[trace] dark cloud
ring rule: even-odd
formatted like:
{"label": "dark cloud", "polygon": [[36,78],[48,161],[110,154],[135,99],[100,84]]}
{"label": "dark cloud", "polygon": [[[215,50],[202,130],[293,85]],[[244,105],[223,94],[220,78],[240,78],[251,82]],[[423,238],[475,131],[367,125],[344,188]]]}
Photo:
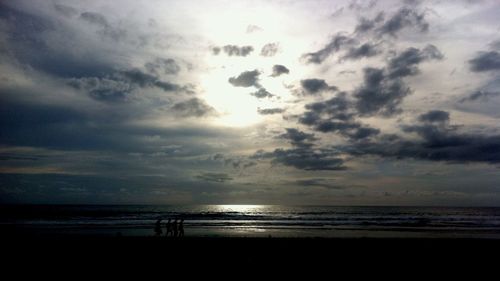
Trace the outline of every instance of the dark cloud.
{"label": "dark cloud", "polygon": [[228,55],[229,56],[242,56],[244,57],[250,54],[254,49],[252,46],[240,46],[242,47],[235,45],[226,45],[222,47],[213,47],[211,52],[215,55],[217,55],[222,51]]}
{"label": "dark cloud", "polygon": [[164,74],[175,75],[179,73],[181,69],[179,65],[175,62],[175,60],[170,58],[166,59],[162,58],[158,58],[152,62],[148,62],[144,65],[147,71],[156,75],[157,76],[160,74]]}
{"label": "dark cloud", "polygon": [[124,101],[128,98],[130,93],[135,89],[131,84],[126,81],[120,80],[92,77],[84,77],[78,79],[74,78],[68,80],[68,85],[69,85],[77,89],[83,90],[87,92],[89,96],[97,100],[112,102],[119,101]]}
{"label": "dark cloud", "polygon": [[258,83],[260,73],[257,69],[252,71],[246,71],[242,73],[238,76],[229,78],[228,81],[230,83],[234,86],[237,87],[250,87],[254,86],[260,88],[260,86]]}
{"label": "dark cloud", "polygon": [[230,166],[235,169],[246,169],[253,166],[257,165],[257,163],[252,161],[246,161],[245,159],[239,158],[227,158],[227,156],[224,160],[224,165],[226,166]]}
{"label": "dark cloud", "polygon": [[299,123],[309,126],[316,131],[324,133],[338,133],[342,136],[354,141],[359,140],[377,135],[380,131],[376,129],[365,126],[353,119],[355,115],[352,111],[353,104],[348,100],[345,92],[341,92],[337,96],[325,101],[308,104],[304,107],[308,110],[302,114],[298,119]]}
{"label": "dark cloud", "polygon": [[388,117],[402,112],[399,106],[405,97],[411,93],[411,89],[407,86],[401,78],[408,76],[415,75],[419,73],[418,65],[422,62],[430,60],[439,60],[443,58],[442,53],[433,45],[428,45],[421,50],[413,47],[408,48],[396,56],[389,60],[387,69],[367,67],[363,71],[364,79],[364,83],[354,91],[353,95],[356,100],[355,105],[359,115],[364,116],[380,115]]}
{"label": "dark cloud", "polygon": [[366,43],[358,47],[351,47],[347,52],[342,58],[345,59],[350,59],[355,60],[360,59],[364,57],[371,57],[376,55],[380,53],[381,52],[377,47],[376,45],[370,43]]}
{"label": "dark cloud", "polygon": [[186,93],[193,94],[194,92],[194,85],[188,84],[182,86],[166,81],[162,81],[156,76],[145,73],[138,69],[129,69],[131,70],[120,71],[115,73],[111,76],[114,79],[125,81],[132,85],[136,85],[142,88],[151,87],[156,87],[161,89],[166,92],[177,91],[181,91]]}
{"label": "dark cloud", "polygon": [[380,133],[380,130],[375,128],[367,127],[363,127],[361,126],[352,131],[347,132],[346,135],[352,140],[364,140],[377,135]]}
{"label": "dark cloud", "polygon": [[[401,112],[400,105],[405,97],[411,93],[410,89],[401,78],[418,73],[418,66],[422,61],[443,59],[443,56],[435,46],[429,45],[421,50],[416,48],[409,48],[389,60],[387,68],[376,68],[368,67],[363,70],[364,82],[352,92],[353,101],[348,100],[345,93],[340,93],[338,96],[322,102],[318,102],[305,105],[307,111],[298,118],[299,122],[310,127],[316,131],[327,133],[337,133],[351,140],[356,141],[375,137],[380,134],[380,130],[366,126],[354,120],[355,116],[367,117],[368,116],[379,115],[387,117],[397,114]],[[303,80],[301,85],[310,93],[315,93],[329,88],[324,80],[314,79],[309,81]]]}
{"label": "dark cloud", "polygon": [[227,45],[223,47],[223,50],[227,55],[232,56],[246,56],[251,53],[254,49],[252,46],[244,46],[240,47],[233,45]]}
{"label": "dark cloud", "polygon": [[324,91],[333,90],[333,91],[337,90],[337,87],[333,86],[329,86],[323,79],[305,79],[300,81],[302,87],[305,91],[306,94],[310,94],[313,95]]}
{"label": "dark cloud", "polygon": [[316,178],[310,178],[312,179],[308,179],[296,180],[295,183],[301,186],[308,186],[321,187],[329,189],[341,189],[345,188],[345,187],[334,184],[332,179]]}
{"label": "dark cloud", "polygon": [[81,13],[80,18],[83,20],[93,24],[99,25],[103,27],[108,27],[109,25],[106,19],[102,14],[91,12],[83,12],[85,13]]}
{"label": "dark cloud", "polygon": [[[85,45],[85,42],[78,41],[74,35],[74,31],[50,18],[38,15],[30,14],[9,7],[0,3],[0,19],[2,22],[3,32],[6,32],[2,46],[8,51],[3,54],[14,57],[20,64],[31,67],[39,71],[64,78],[91,76],[102,75],[111,71],[116,67],[120,67],[120,62],[113,61],[111,55],[105,54],[101,51],[70,47],[63,43],[70,42],[74,45]],[[56,39],[64,41],[59,43]]]}
{"label": "dark cloud", "polygon": [[333,171],[334,170],[344,170],[347,168],[343,165],[344,161],[339,156],[338,152],[336,150],[324,149],[312,149],[308,147],[297,147],[299,148],[285,149],[280,148],[273,151],[273,152],[258,151],[250,158],[257,159],[270,159],[272,164],[280,164],[297,168],[297,169],[314,171],[327,170]]}
{"label": "dark cloud", "polygon": [[490,51],[486,52],[481,52],[474,58],[470,60],[469,59],[470,69],[475,72],[494,71],[500,70],[500,53],[496,51]]}
{"label": "dark cloud", "polygon": [[269,92],[265,89],[264,88],[260,88],[255,92],[249,94],[253,96],[254,96],[260,99],[261,98],[272,98],[274,95]]}
{"label": "dark cloud", "polygon": [[212,182],[217,182],[222,183],[227,182],[232,180],[234,179],[227,174],[225,173],[203,173],[196,176],[196,178],[200,180]]}
{"label": "dark cloud", "polygon": [[426,113],[419,116],[419,120],[423,122],[431,122],[429,123],[438,122],[448,122],[450,118],[448,112],[440,110],[431,110]]}
{"label": "dark cloud", "polygon": [[290,141],[290,142],[293,146],[302,147],[308,147],[312,146],[312,142],[316,141],[318,139],[312,134],[306,133],[298,130],[294,128],[286,128],[286,133],[279,135],[278,138],[284,139]]}
{"label": "dark cloud", "polygon": [[260,109],[259,107],[258,112],[259,114],[264,115],[270,115],[277,114],[285,112],[285,109],[281,108],[274,108]]}
{"label": "dark cloud", "polygon": [[326,120],[322,120],[322,121],[317,123],[315,127],[316,130],[324,133],[331,132],[345,132],[349,130],[358,128],[360,125],[356,123],[350,122],[343,122]]}
{"label": "dark cloud", "polygon": [[414,7],[421,5],[423,2],[423,0],[404,0],[404,2],[403,0],[404,4],[411,6],[416,6]]}
{"label": "dark cloud", "polygon": [[302,124],[311,126],[317,123],[321,120],[321,115],[316,112],[312,111],[306,111],[299,117],[298,121]]}
{"label": "dark cloud", "polygon": [[166,92],[175,91],[184,91],[187,93],[193,93],[193,85],[188,85],[181,87],[179,85],[164,81],[159,81],[159,80],[153,83],[154,86],[159,88]]}
{"label": "dark cloud", "polygon": [[315,52],[304,54],[303,57],[306,61],[308,63],[320,64],[321,63],[334,53],[339,51],[343,47],[352,45],[357,44],[357,40],[347,36],[339,33],[335,35],[327,45],[321,49]]}
{"label": "dark cloud", "polygon": [[156,86],[156,83],[159,82],[158,78],[155,76],[145,73],[138,69],[129,69],[131,70],[127,70],[116,73],[115,76],[119,77],[120,78],[124,78],[122,79],[131,83],[131,84],[135,84],[143,88],[146,87],[151,87]]}
{"label": "dark cloud", "polygon": [[400,79],[391,79],[386,76],[383,69],[373,68],[364,68],[364,84],[355,90],[353,95],[356,99],[355,106],[360,116],[370,116],[378,114],[385,116],[391,116],[401,112],[399,106],[404,98],[411,93],[410,88],[405,85]]}
{"label": "dark cloud", "polygon": [[274,56],[279,50],[279,44],[277,43],[268,43],[262,47],[260,54],[261,56],[270,57]]}
{"label": "dark cloud", "polygon": [[401,30],[408,28],[415,28],[422,32],[428,31],[429,25],[425,18],[425,12],[418,12],[418,5],[409,5],[413,7],[406,6],[400,9],[389,17],[386,21],[384,21],[386,17],[384,12],[380,12],[373,18],[361,17],[359,20],[354,32],[358,34],[362,34],[370,32],[374,32],[374,35],[382,36],[385,35],[390,35],[395,38]]}
{"label": "dark cloud", "polygon": [[364,126],[357,122],[347,121],[349,122],[331,121],[322,121],[316,124],[315,130],[325,133],[338,133],[343,136],[353,141],[363,140],[378,135],[381,130],[365,126]]}
{"label": "dark cloud", "polygon": [[414,144],[412,152],[416,154],[410,156],[432,160],[467,162],[481,162],[500,163],[500,136],[487,136],[464,134],[455,134],[452,129],[438,127],[431,125],[424,126],[407,128],[407,132],[413,130],[419,134],[424,140],[423,144]]}
{"label": "dark cloud", "polygon": [[21,9],[15,8],[15,5],[9,4],[5,1],[0,2],[0,17],[3,21],[2,24],[9,25],[9,27],[14,28],[15,31],[28,33],[24,36],[14,33],[10,35],[13,37],[23,37],[25,38],[27,42],[34,40],[33,38],[28,38],[34,35],[39,35],[39,32],[47,31],[52,30],[56,27],[55,22],[49,19],[40,16],[34,15],[28,12]]}
{"label": "dark cloud", "polygon": [[78,13],[78,11],[74,8],[70,6],[59,4],[54,4],[54,9],[59,13],[67,17],[69,17],[76,16]]}
{"label": "dark cloud", "polygon": [[110,25],[105,16],[99,13],[91,12],[85,12],[80,14],[80,19],[84,20],[84,21],[99,27],[99,34],[103,35],[113,39],[117,41],[123,39],[127,36],[126,30],[114,27]]}
{"label": "dark cloud", "polygon": [[362,33],[372,30],[375,26],[375,22],[372,20],[362,17],[361,19],[360,17],[358,24],[355,29],[355,32]]}
{"label": "dark cloud", "polygon": [[500,96],[500,92],[478,90],[463,98],[459,100],[460,103],[471,102],[478,100],[484,101],[488,101],[489,99],[493,97]]}
{"label": "dark cloud", "polygon": [[448,125],[449,116],[448,112],[440,111],[431,111],[422,115],[418,118],[422,123],[418,124],[402,126],[403,131],[407,133],[415,133],[421,138],[417,140],[407,139],[397,135],[382,135],[375,140],[356,143],[342,147],[337,147],[341,150],[356,156],[371,155],[375,155],[383,157],[391,157],[399,159],[408,158],[459,163],[475,162],[500,163],[500,136],[496,135],[488,135],[486,136],[462,133],[457,133],[457,126]]}
{"label": "dark cloud", "polygon": [[271,159],[271,163],[294,167],[298,169],[307,170],[344,170],[347,168],[343,166],[343,161],[339,156],[338,151],[331,149],[314,149],[313,144],[317,139],[314,134],[306,133],[294,128],[286,128],[286,132],[276,137],[282,139],[289,141],[294,148],[290,149],[276,149],[272,152],[266,152],[261,150],[256,152],[251,158],[256,159]]}
{"label": "dark cloud", "polygon": [[348,7],[350,10],[361,11],[370,10],[376,6],[377,2],[377,0],[365,1],[353,0],[349,3]]}
{"label": "dark cloud", "polygon": [[155,87],[167,92],[183,91],[191,94],[193,90],[191,85],[181,86],[168,82],[159,80],[157,77],[143,72],[137,69],[133,69],[129,70],[113,72],[115,73],[106,77],[92,77],[72,78],[67,80],[67,84],[74,88],[86,91],[89,95],[91,97],[98,100],[111,102],[116,101],[125,101],[130,97],[131,93],[139,88],[151,88]]}
{"label": "dark cloud", "polygon": [[308,110],[302,114],[298,119],[299,123],[310,126],[317,131],[325,132],[343,130],[358,128],[360,126],[352,124],[351,125],[354,115],[350,110],[351,104],[347,99],[345,92],[341,92],[337,96],[325,101],[306,104],[305,107]]}
{"label": "dark cloud", "polygon": [[132,152],[158,152],[162,147],[176,142],[189,145],[198,143],[185,153],[206,153],[212,150],[212,147],[199,144],[199,138],[218,138],[222,136],[228,136],[227,130],[218,130],[205,125],[201,127],[161,128],[152,126],[131,124],[139,118],[156,109],[148,108],[148,113],[129,111],[109,111],[98,113],[88,113],[69,107],[54,105],[23,103],[1,98],[0,103],[0,143],[4,145],[23,146],[65,150]]}
{"label": "dark cloud", "polygon": [[401,53],[397,56],[393,58],[389,61],[388,66],[389,76],[392,78],[409,76],[418,74],[419,71],[417,67],[419,63],[428,60],[440,60],[444,57],[442,53],[433,45],[428,45],[422,50],[412,47],[408,48]]}
{"label": "dark cloud", "polygon": [[420,13],[408,7],[404,7],[399,10],[381,26],[378,29],[379,34],[383,35],[387,34],[396,37],[398,32],[405,28],[409,27],[413,27],[417,28],[422,32],[428,31],[429,25],[425,19],[425,13]]}
{"label": "dark cloud", "polygon": [[282,74],[289,74],[289,69],[282,65],[274,65],[273,68],[273,72],[271,76],[274,77],[280,76]]}
{"label": "dark cloud", "polygon": [[171,108],[182,117],[201,117],[210,115],[214,115],[216,113],[215,109],[207,104],[203,100],[196,98],[191,98],[189,100],[177,103]]}
{"label": "dark cloud", "polygon": [[[231,158],[227,158],[225,159],[224,160],[224,165],[227,166],[232,166],[232,168],[237,169],[244,168],[252,166],[255,162],[245,162],[241,159]],[[248,164],[251,163],[253,163],[252,164]]]}
{"label": "dark cloud", "polygon": [[234,168],[235,169],[244,169],[257,165],[257,163],[253,161],[247,161],[246,157],[236,157],[228,155],[225,155],[221,153],[218,153],[210,157],[211,160],[221,162],[226,166],[230,166]]}
{"label": "dark cloud", "polygon": [[439,110],[431,110],[426,113],[422,114],[418,117],[419,124],[407,125],[403,125],[402,128],[403,131],[409,133],[416,133],[425,139],[431,142],[438,143],[442,137],[442,136],[447,135],[456,130],[458,126],[453,126],[449,125],[450,116],[448,112]]}
{"label": "dark cloud", "polygon": [[496,50],[500,50],[500,40],[495,40],[497,41],[494,41],[488,45],[491,47],[491,49]]}
{"label": "dark cloud", "polygon": [[328,115],[328,119],[337,119],[344,120],[351,119],[351,116],[349,116],[348,111],[351,105],[349,101],[345,92],[340,92],[336,96],[325,101],[306,104],[305,107],[308,110],[317,114],[324,115]]}
{"label": "dark cloud", "polygon": [[[42,128],[46,126],[57,126],[57,124],[71,124],[83,122],[86,118],[85,114],[72,109],[61,106],[51,105],[40,105],[28,103],[22,103],[2,98],[0,104],[0,123],[2,129],[0,133],[2,142],[14,136],[16,131],[21,130],[25,130],[27,134],[30,129]],[[3,90],[1,94],[5,94]]]}
{"label": "dark cloud", "polygon": [[221,52],[221,48],[219,47],[212,47],[211,50],[213,55],[217,55]]}
{"label": "dark cloud", "polygon": [[355,29],[356,34],[357,33],[363,33],[374,29],[378,24],[384,20],[384,12],[379,12],[376,17],[372,19],[368,19],[364,17],[361,17],[358,24]]}
{"label": "dark cloud", "polygon": [[[98,149],[110,145],[113,141],[98,133],[99,130],[94,130],[88,125],[93,121],[90,116],[71,108],[67,108],[63,106],[22,103],[6,99],[2,99],[0,103],[0,138],[2,144],[7,145],[41,147],[69,149],[74,148],[84,149],[88,147]],[[120,146],[115,144],[117,149]]]}

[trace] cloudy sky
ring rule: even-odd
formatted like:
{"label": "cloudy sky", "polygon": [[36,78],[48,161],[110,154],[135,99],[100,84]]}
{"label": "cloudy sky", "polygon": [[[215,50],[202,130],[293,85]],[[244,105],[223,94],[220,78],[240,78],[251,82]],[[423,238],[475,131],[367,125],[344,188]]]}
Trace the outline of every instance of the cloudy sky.
{"label": "cloudy sky", "polygon": [[154,1],[5,0],[0,6],[0,203],[157,203],[395,205],[500,205],[500,1],[471,1],[332,1]]}

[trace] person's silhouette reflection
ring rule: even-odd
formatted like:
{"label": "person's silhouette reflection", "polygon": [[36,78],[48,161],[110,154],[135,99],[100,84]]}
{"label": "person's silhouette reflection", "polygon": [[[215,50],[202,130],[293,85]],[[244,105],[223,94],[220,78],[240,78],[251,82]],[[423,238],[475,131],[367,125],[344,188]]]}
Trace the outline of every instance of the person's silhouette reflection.
{"label": "person's silhouette reflection", "polygon": [[173,233],[173,237],[177,237],[178,235],[178,224],[177,219],[175,219],[172,225]]}
{"label": "person's silhouette reflection", "polygon": [[164,236],[168,237],[170,235],[168,234],[173,235],[172,226],[172,224],[171,219],[168,219],[168,221],[166,225],[166,235]]}
{"label": "person's silhouette reflection", "polygon": [[156,236],[161,236],[162,232],[161,225],[161,220],[163,219],[158,219],[155,224],[155,226],[154,231]]}
{"label": "person's silhouette reflection", "polygon": [[181,219],[179,225],[179,237],[184,237],[184,219]]}

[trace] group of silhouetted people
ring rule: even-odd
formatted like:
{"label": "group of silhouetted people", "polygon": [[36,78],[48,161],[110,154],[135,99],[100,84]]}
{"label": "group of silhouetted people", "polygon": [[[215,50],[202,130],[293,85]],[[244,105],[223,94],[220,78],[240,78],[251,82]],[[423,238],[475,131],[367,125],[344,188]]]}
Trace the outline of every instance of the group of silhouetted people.
{"label": "group of silhouetted people", "polygon": [[[184,235],[184,219],[179,219],[181,220],[175,219],[172,223],[172,219],[168,219],[168,221],[165,226],[166,226],[166,231],[165,236],[168,237],[168,236],[173,237],[183,237]],[[163,232],[161,224],[162,219],[158,219],[155,224],[155,229],[154,227],[155,235],[158,237],[162,236]]]}

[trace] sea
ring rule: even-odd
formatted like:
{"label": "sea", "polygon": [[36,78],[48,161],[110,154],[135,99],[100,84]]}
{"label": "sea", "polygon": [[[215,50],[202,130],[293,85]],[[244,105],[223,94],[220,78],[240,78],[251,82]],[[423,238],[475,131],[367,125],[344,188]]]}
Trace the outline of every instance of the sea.
{"label": "sea", "polygon": [[404,207],[332,206],[292,206],[270,205],[195,205],[187,206],[149,205],[0,205],[0,228],[2,232],[15,230],[20,233],[36,235],[86,235],[109,236],[154,236],[155,222],[160,219],[164,235],[167,220],[184,219],[185,236],[196,237],[308,237],[341,238],[469,238],[500,239],[500,208],[496,207],[489,208],[483,207]]}

